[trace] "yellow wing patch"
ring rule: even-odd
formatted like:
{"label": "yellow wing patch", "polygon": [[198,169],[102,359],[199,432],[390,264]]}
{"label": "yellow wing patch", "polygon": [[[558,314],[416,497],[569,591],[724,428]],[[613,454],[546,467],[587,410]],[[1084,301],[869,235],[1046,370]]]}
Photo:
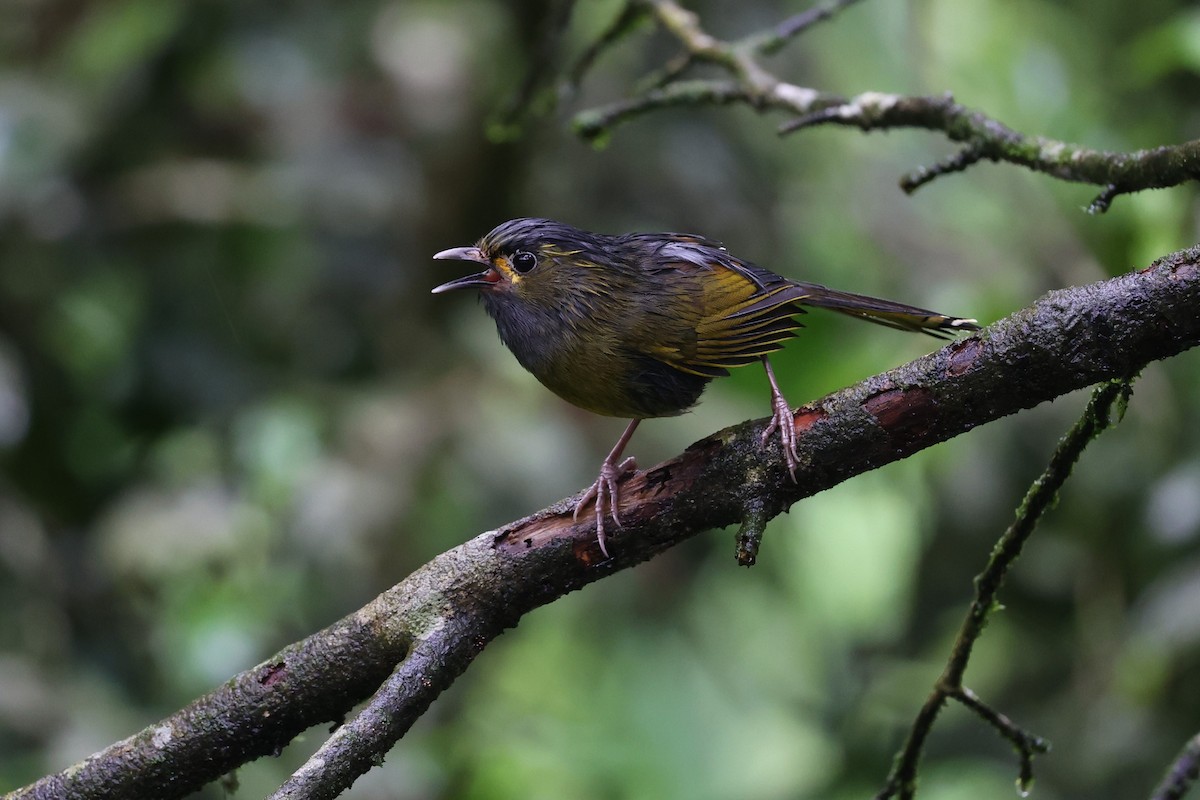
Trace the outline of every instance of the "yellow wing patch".
{"label": "yellow wing patch", "polygon": [[684,372],[706,377],[718,377],[728,374],[729,368],[745,365],[781,348],[801,325],[794,317],[803,312],[795,303],[803,297],[792,284],[785,282],[765,289],[740,272],[721,264],[712,264],[710,271],[689,276],[699,288],[695,299],[699,315],[694,327],[695,341],[684,347],[659,345],[650,354]]}

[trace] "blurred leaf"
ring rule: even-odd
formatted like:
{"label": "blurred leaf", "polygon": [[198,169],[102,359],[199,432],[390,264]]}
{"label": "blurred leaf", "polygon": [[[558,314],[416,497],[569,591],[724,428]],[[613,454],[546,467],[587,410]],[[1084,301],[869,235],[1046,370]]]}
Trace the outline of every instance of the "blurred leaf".
{"label": "blurred leaf", "polygon": [[64,50],[64,56],[68,69],[83,86],[95,90],[105,91],[117,80],[143,64],[179,28],[188,6],[182,3],[163,3],[152,0],[119,0],[115,2],[90,4],[86,15],[80,20],[73,38]]}
{"label": "blurred leaf", "polygon": [[1144,32],[1126,50],[1127,73],[1131,83],[1138,88],[1145,88],[1175,71],[1200,72],[1200,10],[1189,9],[1168,18],[1163,23]]}

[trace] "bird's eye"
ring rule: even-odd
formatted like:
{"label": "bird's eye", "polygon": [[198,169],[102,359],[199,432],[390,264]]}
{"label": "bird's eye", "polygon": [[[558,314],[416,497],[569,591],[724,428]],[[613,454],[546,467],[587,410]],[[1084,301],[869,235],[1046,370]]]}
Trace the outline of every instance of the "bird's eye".
{"label": "bird's eye", "polygon": [[536,266],[537,262],[537,258],[533,253],[526,251],[518,251],[513,256],[511,260],[512,265],[518,272],[523,274],[528,272]]}

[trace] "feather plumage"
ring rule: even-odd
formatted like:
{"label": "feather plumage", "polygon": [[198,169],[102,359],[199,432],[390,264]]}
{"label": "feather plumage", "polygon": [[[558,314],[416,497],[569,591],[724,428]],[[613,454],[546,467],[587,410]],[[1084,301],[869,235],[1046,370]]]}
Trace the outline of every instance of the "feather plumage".
{"label": "feather plumage", "polygon": [[[973,323],[916,307],[791,280],[732,255],[717,241],[686,233],[639,233],[615,236],[586,232],[552,220],[528,218],[502,223],[475,246],[497,276],[482,287],[485,306],[496,321],[503,342],[542,383],[571,403],[600,414],[627,417],[666,416],[683,412],[697,400],[709,380],[727,375],[730,369],[756,362],[781,348],[803,327],[798,318],[806,307],[824,308],[889,327],[942,335],[948,331],[974,328]],[[534,253],[537,265],[523,273],[515,266],[518,253]]]}

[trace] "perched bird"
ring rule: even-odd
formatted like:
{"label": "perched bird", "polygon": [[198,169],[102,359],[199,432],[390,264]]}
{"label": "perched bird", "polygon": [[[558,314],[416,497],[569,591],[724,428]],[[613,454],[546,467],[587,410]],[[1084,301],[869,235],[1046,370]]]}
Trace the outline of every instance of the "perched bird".
{"label": "perched bird", "polygon": [[711,379],[728,375],[728,369],[761,360],[771,387],[773,417],[762,438],[763,444],[778,429],[787,466],[793,477],[798,463],[793,416],[767,358],[802,326],[796,319],[805,306],[824,308],[897,329],[935,334],[980,328],[974,320],[952,317],[904,304],[793,281],[731,255],[720,243],[695,235],[671,233],[596,234],[548,219],[520,218],[500,224],[473,246],[442,250],[433,257],[482,264],[483,271],[436,286],[434,294],[460,289],[477,289],[505,345],[540,382],[569,403],[598,414],[632,419],[602,464],[598,478],[574,508],[576,519],[593,499],[597,538],[601,551],[608,556],[604,526],[606,505],[619,528],[619,481],[637,468],[633,458],[617,463],[641,419],[681,414],[695,404]]}

